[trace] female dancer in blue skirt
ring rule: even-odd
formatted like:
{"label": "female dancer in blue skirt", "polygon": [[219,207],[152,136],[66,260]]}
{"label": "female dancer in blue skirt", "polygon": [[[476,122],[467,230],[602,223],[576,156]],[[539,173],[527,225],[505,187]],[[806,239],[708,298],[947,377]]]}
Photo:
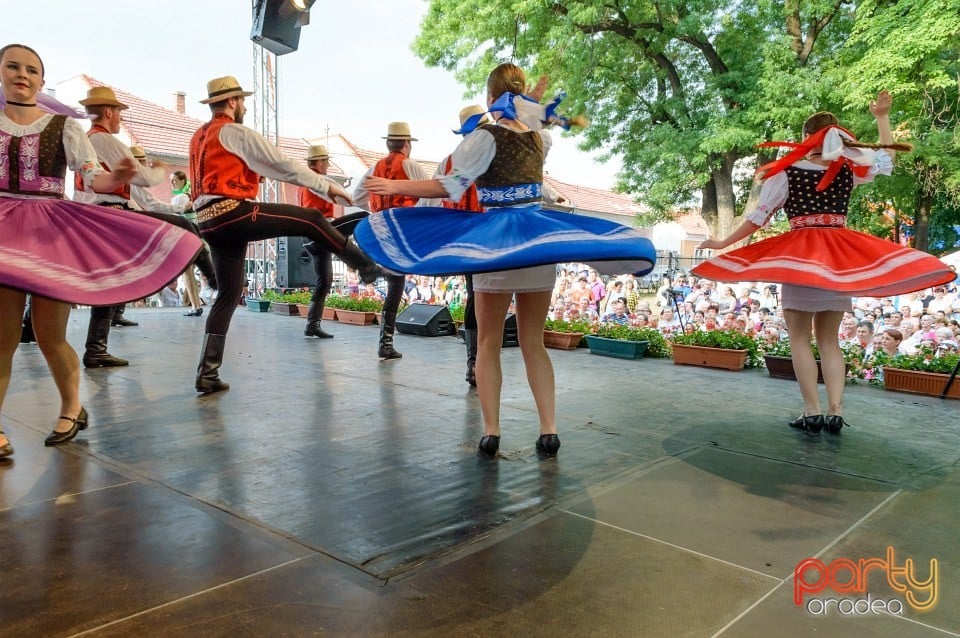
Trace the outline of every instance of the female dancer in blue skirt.
{"label": "female dancer in blue skirt", "polygon": [[597,265],[604,273],[650,272],[656,256],[652,245],[635,230],[603,220],[540,210],[544,155],[550,139],[538,121],[527,121],[522,112],[538,110],[522,93],[527,83],[522,69],[512,64],[502,64],[492,71],[487,82],[489,110],[495,121],[468,132],[452,156],[452,173],[429,180],[405,180],[367,179],[368,190],[383,195],[402,195],[458,201],[469,186],[475,182],[485,215],[439,208],[390,209],[361,223],[354,236],[374,261],[393,271],[423,274],[474,273],[478,335],[476,378],[485,431],[478,445],[478,454],[496,456],[500,440],[499,408],[502,379],[500,355],[506,311],[515,296],[518,336],[527,376],[538,410],[540,435],[535,444],[538,452],[553,457],[560,447],[555,415],[554,369],[543,343],[544,325],[556,277],[556,263],[568,261],[606,262]]}

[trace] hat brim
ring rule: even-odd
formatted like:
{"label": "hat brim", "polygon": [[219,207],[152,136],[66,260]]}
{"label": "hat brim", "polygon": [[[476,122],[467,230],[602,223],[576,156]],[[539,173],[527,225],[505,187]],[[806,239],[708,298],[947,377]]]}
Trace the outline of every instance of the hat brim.
{"label": "hat brim", "polygon": [[325,160],[329,160],[331,158],[327,155],[323,156],[316,156],[306,157],[307,161]]}
{"label": "hat brim", "polygon": [[199,101],[202,104],[209,104],[221,102],[233,97],[246,97],[254,94],[252,92],[244,91],[238,87],[237,89]]}
{"label": "hat brim", "polygon": [[402,136],[404,135],[396,136],[388,136],[390,135],[382,137],[382,139],[391,140],[417,141],[419,141],[418,138],[414,138],[410,136]]}
{"label": "hat brim", "polygon": [[79,101],[79,104],[85,107],[90,106],[110,106],[125,110],[129,108],[128,105],[115,101],[97,99],[87,99]]}

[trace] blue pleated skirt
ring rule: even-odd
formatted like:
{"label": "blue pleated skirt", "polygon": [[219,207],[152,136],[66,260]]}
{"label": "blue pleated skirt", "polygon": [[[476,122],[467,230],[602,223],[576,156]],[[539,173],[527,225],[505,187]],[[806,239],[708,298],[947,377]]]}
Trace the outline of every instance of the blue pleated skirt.
{"label": "blue pleated skirt", "polygon": [[656,257],[654,245],[636,230],[610,221],[569,213],[542,210],[539,206],[493,208],[485,213],[466,212],[453,209],[428,207],[396,208],[370,215],[357,226],[354,236],[358,244],[375,262],[393,272],[435,276],[492,272],[569,262],[587,263],[603,274],[612,275],[627,274],[644,275],[653,269]]}

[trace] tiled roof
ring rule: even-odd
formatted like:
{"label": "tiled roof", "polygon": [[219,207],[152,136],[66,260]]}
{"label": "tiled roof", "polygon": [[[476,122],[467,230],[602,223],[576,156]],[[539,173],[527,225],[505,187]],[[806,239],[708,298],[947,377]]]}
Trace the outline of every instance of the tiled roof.
{"label": "tiled roof", "polygon": [[636,203],[628,196],[607,190],[565,183],[545,174],[545,181],[554,188],[577,209],[620,215],[631,218],[645,210],[642,206]]}
{"label": "tiled roof", "polygon": [[[123,126],[128,133],[132,143],[143,147],[148,154],[181,159],[186,163],[190,140],[193,134],[204,122],[177,111],[160,106],[116,87],[112,87],[120,103],[127,104],[130,108],[123,113]],[[280,137],[279,146],[280,151],[289,158],[299,161],[306,161],[309,145],[300,138]],[[83,74],[82,79],[89,87],[104,86],[103,82]],[[332,175],[344,175],[342,169],[332,161],[328,172]]]}

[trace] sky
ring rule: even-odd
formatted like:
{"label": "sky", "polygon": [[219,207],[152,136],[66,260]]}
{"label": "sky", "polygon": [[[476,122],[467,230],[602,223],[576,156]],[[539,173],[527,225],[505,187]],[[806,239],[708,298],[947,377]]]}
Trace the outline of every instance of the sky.
{"label": "sky", "polygon": [[[482,96],[465,97],[466,89],[445,69],[429,68],[409,49],[429,4],[426,0],[318,0],[310,12],[310,24],[302,28],[298,51],[278,57],[280,135],[323,142],[324,135],[340,133],[362,148],[382,150],[388,121],[409,121],[413,135],[419,139],[411,152],[415,159],[438,161],[452,151],[459,139],[451,131],[459,125],[457,117],[462,106],[483,101]],[[247,91],[253,88],[252,1],[248,0],[55,0],[45,3],[22,0],[2,0],[4,43],[19,42],[37,49],[45,65],[47,89],[80,73],[172,109],[175,91],[185,91],[188,114],[206,121],[210,110],[197,101],[206,97],[206,82],[215,77],[234,75]],[[576,147],[579,140],[554,134],[554,144],[545,167],[551,176],[569,183],[606,189],[613,188],[618,162],[601,164]],[[246,123],[252,124],[252,110]]]}

